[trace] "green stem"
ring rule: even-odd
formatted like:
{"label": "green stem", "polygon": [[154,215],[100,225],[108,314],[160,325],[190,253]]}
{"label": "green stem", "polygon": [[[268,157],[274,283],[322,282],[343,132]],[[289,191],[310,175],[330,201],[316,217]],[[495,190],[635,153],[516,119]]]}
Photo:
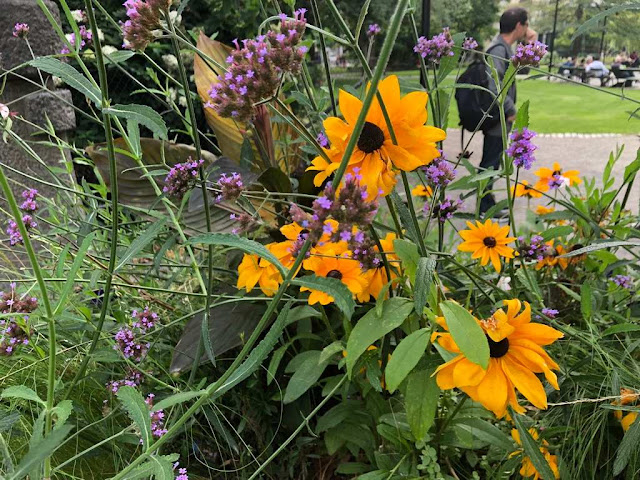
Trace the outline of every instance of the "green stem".
{"label": "green stem", "polygon": [[[346,147],[340,164],[334,176],[333,184],[337,186],[339,185],[347,169],[348,162],[352,155],[364,126],[367,114],[375,96],[378,92],[378,85],[381,79],[392,52],[409,0],[399,0],[397,4],[389,26],[387,35],[383,43],[378,61],[371,77],[369,88],[365,96],[361,109]],[[333,0],[329,0],[327,4],[337,11],[333,2]],[[355,49],[362,54],[361,49]],[[367,64],[365,58],[363,65]]]}
{"label": "green stem", "polygon": [[[171,30],[172,36],[172,44],[177,61],[181,80],[187,104],[187,108],[189,117],[190,133],[194,143],[198,159],[202,159],[202,151],[197,126],[197,120],[190,89],[188,76],[181,56],[175,27],[168,10],[165,13],[166,20]],[[210,244],[208,248],[207,267],[207,287],[205,292],[205,309],[202,321],[207,325],[209,320],[211,299],[210,294],[212,290],[213,282],[213,276],[214,246]],[[211,232],[211,214],[207,186],[207,181],[204,167],[200,167],[199,172],[206,221],[207,233]],[[204,338],[200,335],[196,351],[194,360],[187,385],[191,385],[195,379],[204,347]]]}
{"label": "green stem", "polygon": [[[327,54],[326,43],[324,35],[320,34],[319,36],[321,47],[324,67],[328,89],[332,107],[333,116],[337,116],[337,112],[335,94],[333,90],[333,86]],[[318,9],[316,0],[311,0],[311,5],[314,18],[320,29],[322,29],[322,24]]]}
{"label": "green stem", "polygon": [[427,255],[427,251],[418,221],[413,203],[412,197],[411,188],[408,181],[407,175],[405,171],[401,171],[401,175],[405,191],[408,207],[414,227],[416,232],[418,244],[420,249],[421,256],[426,257]]}
{"label": "green stem", "polygon": [[306,241],[292,266],[251,335],[247,340],[242,349],[229,367],[219,379],[207,387],[204,394],[180,417],[176,421],[169,429],[167,433],[150,446],[123,470],[110,480],[122,480],[137,466],[149,458],[151,454],[174,437],[178,431],[225,383],[240,366],[255,344],[265,328],[286,290],[296,274],[307,252],[311,246],[310,242]]}
{"label": "green stem", "polygon": [[108,156],[111,193],[111,214],[112,214],[110,255],[100,314],[96,328],[88,351],[85,355],[79,368],[64,395],[64,399],[68,398],[75,386],[83,376],[93,353],[98,343],[104,324],[107,312],[110,305],[109,301],[116,262],[119,218],[117,170],[111,120],[111,116],[103,111],[109,104],[108,83],[103,55],[93,8],[90,0],[85,0],[85,5],[93,37],[95,54],[102,98],[101,102],[103,110],[102,115]]}

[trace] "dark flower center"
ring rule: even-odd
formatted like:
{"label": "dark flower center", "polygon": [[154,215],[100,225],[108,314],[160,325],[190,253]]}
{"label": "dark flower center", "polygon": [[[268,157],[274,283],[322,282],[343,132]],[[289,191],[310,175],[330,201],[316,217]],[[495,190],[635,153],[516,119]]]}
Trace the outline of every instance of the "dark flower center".
{"label": "dark flower center", "polygon": [[562,172],[561,170],[555,170],[554,172],[553,170],[552,176],[561,176]]}
{"label": "dark flower center", "polygon": [[490,353],[490,358],[499,358],[503,356],[508,352],[509,348],[509,342],[507,338],[505,338],[498,342],[493,341],[487,334],[486,337],[489,343]]}
{"label": "dark flower center", "polygon": [[340,280],[342,279],[342,274],[340,271],[336,270],[332,270],[328,272],[326,276],[329,278],[334,278]]}
{"label": "dark flower center", "polygon": [[483,240],[484,245],[490,248],[491,248],[495,247],[497,243],[495,238],[493,237],[485,237]]}
{"label": "dark flower center", "polygon": [[360,135],[357,145],[360,150],[366,153],[371,153],[379,149],[383,144],[385,139],[383,131],[376,125],[370,122],[366,122]]}

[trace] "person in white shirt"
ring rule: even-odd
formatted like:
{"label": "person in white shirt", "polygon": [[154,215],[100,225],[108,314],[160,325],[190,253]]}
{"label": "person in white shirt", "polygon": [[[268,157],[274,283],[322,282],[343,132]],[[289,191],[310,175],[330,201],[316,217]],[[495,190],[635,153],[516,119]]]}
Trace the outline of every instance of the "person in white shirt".
{"label": "person in white shirt", "polygon": [[609,75],[609,71],[603,63],[598,59],[594,60],[594,56],[588,56],[586,59],[585,71],[583,77],[583,82],[587,83],[589,78],[601,78]]}

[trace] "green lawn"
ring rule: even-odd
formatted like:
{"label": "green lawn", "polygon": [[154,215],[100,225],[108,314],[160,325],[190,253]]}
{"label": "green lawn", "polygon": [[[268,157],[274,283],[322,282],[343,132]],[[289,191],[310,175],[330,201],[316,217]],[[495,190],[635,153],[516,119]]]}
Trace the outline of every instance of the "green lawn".
{"label": "green lawn", "polygon": [[[542,133],[621,133],[636,134],[640,133],[640,112],[630,119],[630,115],[640,104],[631,102],[598,90],[564,82],[541,79],[531,80],[519,79],[517,103],[520,104],[526,100],[530,100],[530,125],[533,130]],[[398,74],[402,85],[409,89],[417,87],[418,77],[415,71],[393,72]],[[459,122],[456,104],[452,101],[449,120],[449,127],[455,127]],[[640,102],[640,90],[625,89],[625,96]],[[621,95],[621,88],[606,88],[605,91]]]}

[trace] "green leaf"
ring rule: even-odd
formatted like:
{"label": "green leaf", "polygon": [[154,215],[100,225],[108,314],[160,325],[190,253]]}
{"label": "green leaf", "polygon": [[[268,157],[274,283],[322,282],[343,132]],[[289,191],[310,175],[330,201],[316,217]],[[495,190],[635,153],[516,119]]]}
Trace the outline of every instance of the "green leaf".
{"label": "green leaf", "polygon": [[392,200],[398,212],[402,225],[406,230],[407,235],[406,236],[414,241],[417,241],[419,234],[416,230],[410,213],[407,206],[395,190],[393,190],[389,196]]}
{"label": "green leaf", "polygon": [[486,370],[489,362],[489,346],[484,332],[476,320],[467,310],[457,303],[453,301],[443,301],[440,306],[453,339],[468,360],[479,365]]}
{"label": "green leaf", "polygon": [[284,356],[290,344],[286,344],[274,351],[271,357],[267,371],[267,385],[270,385],[275,378],[275,375]]}
{"label": "green leaf", "polygon": [[283,277],[287,275],[287,270],[272,253],[261,244],[252,240],[232,234],[220,233],[208,233],[190,239],[186,244],[194,244],[217,245],[237,248],[249,254],[255,254],[273,264],[279,271]]}
{"label": "green leaf", "polygon": [[296,369],[287,386],[284,397],[283,403],[287,404],[297,399],[316,383],[326,368],[328,361],[320,362],[321,351],[306,351],[304,360]]}
{"label": "green leaf", "polygon": [[31,470],[36,468],[40,464],[59,447],[72,429],[72,425],[63,425],[58,428],[51,431],[51,433],[38,443],[37,448],[31,448],[22,459],[12,474],[6,478],[9,480],[19,480],[25,477]]}
{"label": "green leaf", "polygon": [[624,175],[623,180],[624,178],[623,184],[627,184],[631,182],[635,177],[637,173],[640,169],[640,149],[638,149],[636,159],[629,164],[625,168]]}
{"label": "green leaf", "polygon": [[407,377],[407,385],[405,395],[405,408],[407,416],[407,421],[413,435],[417,441],[424,439],[428,432],[434,421],[440,391],[435,378],[432,376],[433,370],[416,370]]}
{"label": "green leaf", "polygon": [[451,36],[456,48],[454,48],[454,55],[445,57],[440,60],[437,76],[437,84],[441,85],[449,74],[458,66],[460,57],[462,53],[462,48],[461,48],[465,38],[465,32],[459,32]]}
{"label": "green leaf", "polygon": [[172,463],[165,458],[161,456],[151,456],[150,462],[154,464],[154,480],[174,480],[175,477]]}
{"label": "green leaf", "polygon": [[515,121],[513,126],[513,130],[521,130],[525,127],[529,127],[529,100],[527,100],[518,108]]}
{"label": "green leaf", "polygon": [[150,416],[150,411],[140,392],[132,387],[128,386],[120,387],[116,395],[126,409],[129,416],[140,430],[140,434],[142,438],[143,445],[146,449],[151,445],[152,439]]}
{"label": "green leaf", "polygon": [[542,301],[542,294],[535,275],[532,271],[521,268],[516,270],[516,277],[520,283],[526,287],[525,293],[529,295],[535,299],[535,300]]}
{"label": "green leaf", "polygon": [[369,7],[371,0],[365,0],[359,14],[357,25],[354,37],[357,41],[360,37],[360,35],[363,24],[368,13]]}
{"label": "green leaf", "polygon": [[104,109],[104,112],[135,122],[146,127],[153,132],[154,135],[163,140],[168,140],[168,129],[161,115],[149,106],[136,104],[124,105],[118,104]]}
{"label": "green leaf", "polygon": [[384,302],[382,314],[378,315],[375,309],[369,310],[358,322],[353,329],[348,339],[346,360],[347,370],[350,377],[352,376],[353,369],[357,361],[370,345],[385,335],[401,325],[409,315],[413,309],[413,302],[407,299],[398,297],[393,297]]}
{"label": "green leaf", "polygon": [[415,278],[420,257],[417,246],[412,242],[402,239],[395,239],[393,242],[395,252],[402,262],[402,265],[406,272],[412,284],[415,284]]}
{"label": "green leaf", "polygon": [[118,64],[124,62],[136,54],[136,52],[131,50],[120,50],[104,56],[106,65],[111,64]]}
{"label": "green leaf", "polygon": [[355,310],[355,303],[351,292],[344,283],[339,280],[334,278],[322,277],[312,275],[294,279],[291,283],[295,285],[321,291],[332,296],[336,305],[349,320],[351,318]]}
{"label": "green leaf", "polygon": [[552,470],[544,456],[540,451],[540,445],[532,437],[525,426],[522,424],[521,416],[512,412],[512,416],[515,421],[516,427],[519,433],[525,455],[529,457],[534,467],[541,476],[543,480],[554,480],[555,478]]}
{"label": "green leaf", "polygon": [[623,323],[625,324],[614,325],[606,329],[602,334],[602,336],[614,335],[615,334],[640,331],[640,324]]}
{"label": "green leaf", "polygon": [[55,429],[60,428],[64,425],[71,414],[73,410],[73,404],[72,400],[63,400],[55,406],[52,410],[52,414],[55,419]]}
{"label": "green leaf", "polygon": [[15,411],[10,412],[2,411],[0,413],[0,434],[8,430],[19,420],[21,416],[19,412]]}
{"label": "green leaf", "polygon": [[429,292],[433,279],[434,272],[436,267],[436,260],[432,257],[421,257],[418,262],[416,273],[414,291],[414,299],[415,311],[422,317],[424,308],[426,305]]}
{"label": "green leaf", "polygon": [[640,242],[620,241],[605,241],[600,243],[590,245],[573,251],[559,256],[558,258],[566,258],[589,253],[591,252],[608,248],[619,247],[640,247]]}
{"label": "green leaf", "polygon": [[4,389],[0,395],[0,398],[19,398],[37,402],[46,407],[46,402],[42,400],[36,392],[30,388],[22,385],[16,385]]}
{"label": "green leaf", "polygon": [[476,438],[489,444],[500,448],[506,452],[511,452],[513,449],[513,444],[511,439],[503,431],[486,421],[479,418],[459,417],[454,420],[454,424],[467,431],[473,435]]}
{"label": "green leaf", "polygon": [[323,362],[328,361],[337,353],[344,351],[344,344],[341,340],[336,340],[327,346],[323,349],[320,357],[319,362]]}
{"label": "green leaf", "polygon": [[566,225],[564,226],[558,226],[550,228],[540,234],[543,238],[544,241],[548,241],[553,239],[571,234],[575,230],[570,226]]}
{"label": "green leaf", "polygon": [[127,264],[130,260],[143,250],[148,244],[157,239],[160,232],[163,228],[167,220],[166,216],[160,220],[154,221],[139,237],[138,235],[129,246],[126,251],[121,257],[114,270],[117,271]]}
{"label": "green leaf", "polygon": [[589,320],[592,315],[592,289],[590,283],[583,283],[580,288],[581,306],[581,311],[584,319]]}
{"label": "green leaf", "polygon": [[71,293],[75,284],[77,272],[82,265],[85,256],[95,237],[95,232],[92,232],[85,237],[76,255],[69,271],[66,275],[67,280],[65,282],[57,305],[54,311],[54,315],[58,314],[64,307],[68,297]]}
{"label": "green leaf", "polygon": [[100,109],[102,102],[102,96],[98,87],[94,85],[84,76],[73,67],[56,59],[48,57],[41,57],[28,62],[33,67],[60,78],[70,87],[78,91],[86,96]]}
{"label": "green leaf", "polygon": [[640,416],[638,416],[624,435],[624,436],[618,448],[614,462],[613,471],[614,476],[620,474],[625,468],[632,454],[637,451],[638,446],[640,443]]}
{"label": "green leaf", "polygon": [[204,389],[199,391],[195,391],[179,392],[161,400],[153,405],[152,411],[157,411],[161,410],[166,409],[175,405],[181,404],[188,401],[201,396],[205,393]]}
{"label": "green leaf", "polygon": [[283,308],[271,327],[263,339],[251,352],[245,360],[229,378],[225,384],[220,387],[212,396],[211,401],[219,397],[235,386],[243,381],[256,371],[272,350],[280,337],[286,325],[292,302],[288,302]]}
{"label": "green leaf", "polygon": [[423,328],[412,333],[403,339],[396,347],[385,369],[385,376],[387,389],[390,393],[394,392],[423,356],[429,342],[429,329]]}

